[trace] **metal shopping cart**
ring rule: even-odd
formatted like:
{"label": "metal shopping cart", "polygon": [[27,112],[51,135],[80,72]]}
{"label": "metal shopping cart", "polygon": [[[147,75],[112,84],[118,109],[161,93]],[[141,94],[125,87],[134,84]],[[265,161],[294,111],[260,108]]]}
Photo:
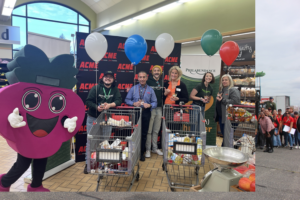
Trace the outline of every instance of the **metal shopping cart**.
{"label": "metal shopping cart", "polygon": [[201,149],[205,149],[206,141],[205,122],[201,113],[201,106],[179,105],[164,105],[163,130],[163,163],[162,168],[166,173],[169,185],[172,192],[175,189],[189,189],[194,186],[199,184],[199,180],[198,175],[201,167],[203,170],[203,174],[205,174],[204,165],[205,159]]}
{"label": "metal shopping cart", "polygon": [[116,107],[116,109],[110,109],[101,113],[94,124],[88,136],[88,142],[91,148],[87,149],[87,172],[93,174],[98,174],[97,186],[96,191],[130,191],[131,188],[135,180],[139,181],[139,164],[141,137],[141,109],[133,107]]}
{"label": "metal shopping cart", "polygon": [[256,119],[255,118],[255,106],[245,105],[228,105],[227,108],[227,120],[226,125],[232,127],[227,128],[225,127],[226,130],[229,131],[230,140],[232,141],[231,145],[235,148],[240,150],[244,153],[251,155],[255,152],[255,123],[257,123]]}

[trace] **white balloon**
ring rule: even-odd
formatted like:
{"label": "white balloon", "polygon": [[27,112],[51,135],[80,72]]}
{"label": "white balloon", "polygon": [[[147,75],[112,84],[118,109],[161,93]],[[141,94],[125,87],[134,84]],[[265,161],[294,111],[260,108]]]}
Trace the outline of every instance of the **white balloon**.
{"label": "white balloon", "polygon": [[101,34],[97,32],[95,32],[90,34],[89,34],[85,41],[85,48],[87,53],[90,57],[90,58],[96,62],[98,62],[103,58],[107,51],[108,46],[106,38]]}
{"label": "white balloon", "polygon": [[165,59],[166,58],[171,54],[174,48],[174,40],[172,36],[170,34],[166,33],[161,33],[156,39],[155,43],[155,47],[157,52],[161,57]]}

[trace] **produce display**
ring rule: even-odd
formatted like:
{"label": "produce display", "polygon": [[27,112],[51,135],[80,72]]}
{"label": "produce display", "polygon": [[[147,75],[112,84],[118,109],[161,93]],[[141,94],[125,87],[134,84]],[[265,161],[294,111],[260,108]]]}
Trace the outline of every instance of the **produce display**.
{"label": "produce display", "polygon": [[248,123],[252,122],[253,123],[255,119],[255,118],[254,114],[252,114],[245,109],[236,107],[235,109],[232,105],[229,105],[227,109],[228,116],[227,116],[230,121],[239,122],[244,122]]}

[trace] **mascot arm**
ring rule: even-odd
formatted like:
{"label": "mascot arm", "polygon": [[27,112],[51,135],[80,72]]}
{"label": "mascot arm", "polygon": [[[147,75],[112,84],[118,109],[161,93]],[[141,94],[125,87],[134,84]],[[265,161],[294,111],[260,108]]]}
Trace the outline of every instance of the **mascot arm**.
{"label": "mascot arm", "polygon": [[23,117],[19,115],[19,109],[17,108],[15,108],[12,113],[8,116],[8,120],[11,126],[11,127],[16,128],[18,128],[26,126],[26,122],[24,120],[23,122]]}
{"label": "mascot arm", "polygon": [[74,131],[76,128],[76,122],[78,118],[76,116],[72,118],[69,118],[65,119],[64,124],[64,128],[68,129],[69,134],[70,133],[74,132]]}

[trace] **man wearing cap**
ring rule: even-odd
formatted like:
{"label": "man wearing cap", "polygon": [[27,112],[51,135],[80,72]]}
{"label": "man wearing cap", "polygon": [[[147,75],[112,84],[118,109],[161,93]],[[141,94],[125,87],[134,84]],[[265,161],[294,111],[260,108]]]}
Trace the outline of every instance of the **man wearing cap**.
{"label": "man wearing cap", "polygon": [[151,116],[151,111],[157,107],[157,99],[154,90],[149,86],[147,84],[148,77],[146,72],[142,71],[138,73],[138,78],[139,84],[136,85],[131,88],[128,93],[125,100],[125,103],[130,106],[141,107],[142,109],[142,120],[141,146],[141,150],[140,161],[145,161],[145,156],[144,154],[146,150],[146,144],[148,131],[149,127],[149,123]]}
{"label": "man wearing cap", "polygon": [[146,148],[146,152],[145,157],[147,158],[151,157],[150,151],[151,149],[151,141],[152,143],[152,152],[157,154],[159,155],[163,155],[163,153],[158,149],[157,144],[158,133],[159,133],[161,126],[162,109],[163,103],[162,98],[163,98],[162,94],[163,88],[163,80],[161,77],[162,73],[162,69],[159,65],[155,65],[152,69],[152,76],[149,76],[149,78],[147,81],[147,85],[149,85],[154,91],[157,98],[157,107],[152,109],[151,113],[151,117],[147,136]]}
{"label": "man wearing cap", "polygon": [[[88,112],[87,116],[86,125],[87,133],[89,133],[93,125],[93,123],[103,110],[107,110],[110,108],[117,107],[115,106],[120,106],[122,102],[122,98],[118,88],[115,85],[114,73],[111,71],[106,71],[102,79],[100,80],[99,85],[94,86],[90,91],[86,100],[86,105],[88,108]],[[87,174],[87,154],[86,156],[86,165],[84,171],[85,174]],[[89,140],[86,145],[86,149],[87,151],[90,147]]]}
{"label": "man wearing cap", "polygon": [[270,111],[272,114],[275,109],[276,111],[276,103],[272,101],[274,101],[274,99],[275,98],[271,97],[268,99],[270,100],[262,103],[260,103],[266,105],[266,109],[268,110],[272,110]]}

